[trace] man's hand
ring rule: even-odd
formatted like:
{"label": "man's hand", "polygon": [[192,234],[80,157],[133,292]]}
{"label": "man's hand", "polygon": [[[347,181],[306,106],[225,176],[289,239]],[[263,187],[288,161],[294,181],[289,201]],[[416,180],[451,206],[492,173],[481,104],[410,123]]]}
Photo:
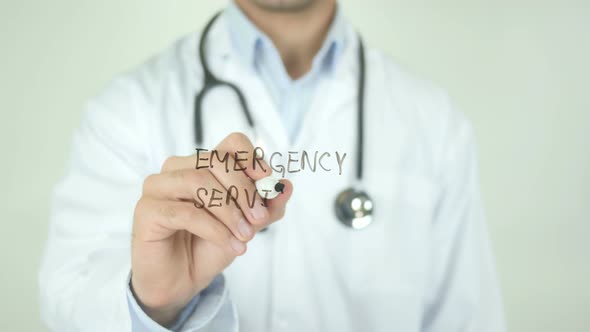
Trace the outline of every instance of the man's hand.
{"label": "man's hand", "polygon": [[[271,174],[270,166],[262,161],[265,171],[258,167],[253,170],[251,158],[239,166],[246,167],[245,171],[233,171],[233,165],[228,173],[222,164],[215,165],[211,168],[195,169],[197,156],[173,157],[166,160],[160,173],[147,177],[144,182],[143,193],[135,208],[132,249],[132,290],[145,312],[154,320],[164,326],[173,322],[184,307],[238,256],[246,252],[246,243],[260,230],[283,217],[286,205],[292,193],[292,184],[286,180],[280,180],[285,184],[284,193],[275,199],[266,201],[266,207],[258,193],[253,207],[251,201],[256,189],[254,181]],[[220,156],[229,153],[229,166],[234,164],[235,151],[253,151],[253,145],[244,134],[234,133],[225,138],[216,148]],[[210,194],[214,188],[224,193],[222,206],[196,208],[195,203],[198,188],[206,188]],[[232,185],[238,188],[238,201],[225,204],[227,189]],[[250,193],[250,204],[247,199],[244,189]],[[200,158],[204,158],[207,154],[200,152]]]}

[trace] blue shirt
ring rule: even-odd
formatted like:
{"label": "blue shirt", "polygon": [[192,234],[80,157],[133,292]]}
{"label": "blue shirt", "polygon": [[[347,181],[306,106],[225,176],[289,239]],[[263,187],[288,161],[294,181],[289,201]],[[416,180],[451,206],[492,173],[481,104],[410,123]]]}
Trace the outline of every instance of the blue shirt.
{"label": "blue shirt", "polygon": [[[278,51],[274,46],[270,38],[258,29],[247,17],[235,3],[231,2],[225,12],[231,39],[232,45],[237,53],[242,55],[243,65],[253,68],[268,90],[292,142],[296,139],[299,132],[302,120],[311,103],[315,90],[322,76],[332,71],[344,46],[345,38],[345,22],[338,6],[325,40],[318,53],[314,56],[311,70],[295,81],[289,76]],[[202,320],[207,320],[208,314],[217,304],[207,299],[213,297],[219,297],[223,292],[224,282],[216,281],[194,298],[181,313],[173,326],[166,329],[157,324],[144,313],[128,287],[127,295],[133,330],[137,332],[172,331],[180,331],[184,323],[193,315],[203,315]]]}
{"label": "blue shirt", "polygon": [[323,44],[313,59],[312,66],[309,72],[295,80],[290,77],[283,63],[279,52],[274,46],[270,38],[258,29],[246,16],[236,4],[232,2],[226,11],[232,44],[238,54],[242,54],[243,65],[253,68],[263,82],[273,101],[291,140],[294,141],[299,132],[304,115],[309,108],[316,88],[322,76],[332,71],[344,46],[346,30],[345,22],[338,7]]}

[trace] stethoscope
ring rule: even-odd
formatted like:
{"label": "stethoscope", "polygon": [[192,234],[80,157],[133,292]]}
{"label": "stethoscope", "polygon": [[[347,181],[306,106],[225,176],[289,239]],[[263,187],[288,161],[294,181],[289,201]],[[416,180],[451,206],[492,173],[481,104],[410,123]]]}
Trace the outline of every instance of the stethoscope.
{"label": "stethoscope", "polygon": [[[343,225],[356,229],[362,229],[371,224],[374,205],[372,199],[364,190],[360,189],[363,175],[363,166],[364,110],[365,82],[365,55],[362,40],[359,35],[358,40],[358,62],[359,70],[357,104],[357,163],[355,184],[339,193],[335,200],[334,207],[336,216]],[[203,88],[196,94],[194,107],[195,115],[195,139],[198,146],[203,144],[202,104],[207,92],[217,87],[228,87],[237,95],[239,102],[250,128],[255,129],[254,122],[242,91],[233,83],[219,79],[212,73],[205,57],[205,42],[211,27],[221,13],[216,13],[204,28],[198,44],[198,51],[204,78]]]}

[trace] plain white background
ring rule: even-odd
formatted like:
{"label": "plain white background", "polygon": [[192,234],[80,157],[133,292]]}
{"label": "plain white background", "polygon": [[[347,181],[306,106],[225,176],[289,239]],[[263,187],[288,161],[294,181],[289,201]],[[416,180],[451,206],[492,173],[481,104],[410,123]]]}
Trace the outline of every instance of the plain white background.
{"label": "plain white background", "polygon": [[[362,33],[369,44],[381,48],[398,61],[447,89],[457,104],[473,122],[478,136],[482,187],[501,280],[509,324],[512,331],[550,332],[561,331],[590,331],[590,88],[590,3],[586,1],[376,1],[346,0],[341,2],[346,14]],[[0,330],[44,331],[39,318],[37,298],[37,271],[46,235],[50,190],[62,173],[69,148],[72,131],[78,124],[83,102],[106,85],[111,77],[142,62],[183,34],[199,28],[224,1],[168,0],[89,1],[85,0],[15,1],[1,0],[0,5],[0,205],[1,209],[0,248]]]}

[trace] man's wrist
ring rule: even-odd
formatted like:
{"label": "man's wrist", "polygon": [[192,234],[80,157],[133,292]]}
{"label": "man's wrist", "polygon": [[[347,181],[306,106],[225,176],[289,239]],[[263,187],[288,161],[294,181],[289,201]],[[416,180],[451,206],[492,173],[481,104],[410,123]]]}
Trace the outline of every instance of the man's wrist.
{"label": "man's wrist", "polygon": [[129,286],[131,293],[140,307],[147,316],[157,323],[162,326],[167,327],[175,323],[179,315],[187,304],[191,301],[190,297],[185,303],[174,303],[167,305],[150,305],[145,303],[137,294],[133,286],[133,278],[131,278],[129,282]]}

